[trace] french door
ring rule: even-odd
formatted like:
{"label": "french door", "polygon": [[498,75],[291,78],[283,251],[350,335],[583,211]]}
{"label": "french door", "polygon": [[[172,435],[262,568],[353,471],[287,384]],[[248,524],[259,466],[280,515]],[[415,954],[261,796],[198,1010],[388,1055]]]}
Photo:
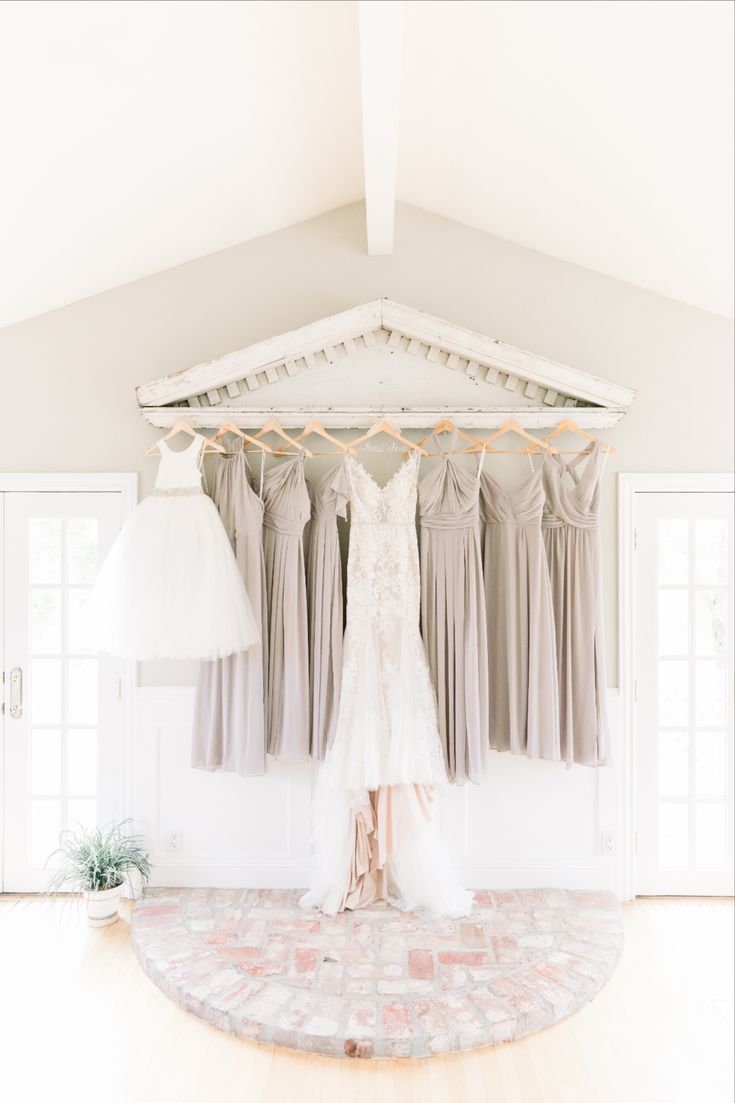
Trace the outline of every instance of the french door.
{"label": "french door", "polygon": [[636,874],[637,894],[731,894],[733,890],[733,502],[732,493],[659,493],[635,494],[635,626]]}
{"label": "french door", "polygon": [[4,891],[42,891],[49,879],[48,857],[57,846],[60,832],[67,827],[100,825],[121,814],[121,735],[123,663],[94,653],[85,624],[85,605],[98,568],[122,523],[124,508],[122,492],[0,492],[2,532],[2,596],[0,605],[3,652],[2,723],[3,748],[2,887]]}

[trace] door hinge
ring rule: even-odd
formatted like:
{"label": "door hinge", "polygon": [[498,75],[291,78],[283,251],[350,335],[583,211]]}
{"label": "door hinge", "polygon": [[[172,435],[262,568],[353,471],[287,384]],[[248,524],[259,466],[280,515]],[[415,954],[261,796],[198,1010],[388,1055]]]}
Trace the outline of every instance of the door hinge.
{"label": "door hinge", "polygon": [[122,700],[122,678],[118,677],[117,681],[118,697],[118,701],[121,702]]}
{"label": "door hinge", "polygon": [[634,831],[634,853],[637,854],[638,852],[638,830]]}
{"label": "door hinge", "polygon": [[635,528],[634,531],[634,551],[636,551],[638,546],[638,535],[637,528]]}
{"label": "door hinge", "polygon": [[638,701],[638,684],[637,679],[634,679],[634,702],[637,703]]}

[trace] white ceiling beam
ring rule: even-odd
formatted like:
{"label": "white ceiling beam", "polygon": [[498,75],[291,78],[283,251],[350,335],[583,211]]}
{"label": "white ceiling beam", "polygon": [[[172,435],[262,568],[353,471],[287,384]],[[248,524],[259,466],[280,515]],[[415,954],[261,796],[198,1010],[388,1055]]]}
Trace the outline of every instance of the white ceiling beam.
{"label": "white ceiling beam", "polygon": [[367,245],[369,255],[389,255],[393,252],[398,140],[403,34],[403,0],[358,0],[363,134],[363,152],[366,213]]}

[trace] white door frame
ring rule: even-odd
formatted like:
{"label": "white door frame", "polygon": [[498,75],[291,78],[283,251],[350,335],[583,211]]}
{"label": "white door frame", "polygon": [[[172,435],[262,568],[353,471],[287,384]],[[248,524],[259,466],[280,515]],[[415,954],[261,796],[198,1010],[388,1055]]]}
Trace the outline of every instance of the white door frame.
{"label": "white door frame", "polygon": [[623,899],[632,899],[635,895],[635,797],[636,787],[634,743],[635,715],[634,685],[635,679],[635,539],[634,522],[636,493],[702,493],[735,491],[735,475],[731,473],[668,473],[625,473],[618,476],[618,631],[619,679],[622,737],[622,783],[623,787],[622,856]]}
{"label": "white door frame", "polygon": [[[121,494],[122,516],[123,522],[137,505],[138,475],[132,472],[92,473],[14,473],[0,472],[0,492],[65,493],[115,492]],[[131,761],[133,708],[137,677],[137,666],[134,661],[121,661],[121,728],[122,732],[121,769],[119,796],[122,818],[129,816],[132,805],[132,788]],[[5,726],[0,724],[0,802],[4,794]],[[0,890],[2,892],[3,818],[0,814]]]}

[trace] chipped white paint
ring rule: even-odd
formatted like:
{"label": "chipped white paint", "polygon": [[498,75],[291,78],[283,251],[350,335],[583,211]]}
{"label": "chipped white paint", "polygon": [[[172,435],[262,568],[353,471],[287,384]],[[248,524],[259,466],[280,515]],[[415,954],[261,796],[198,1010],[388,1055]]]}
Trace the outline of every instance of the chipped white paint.
{"label": "chipped white paint", "polygon": [[[451,406],[416,406],[406,407],[385,405],[347,406],[298,405],[292,406],[250,407],[223,406],[218,408],[146,407],[141,412],[148,423],[159,428],[170,428],[179,418],[195,428],[218,428],[226,419],[245,429],[261,426],[268,418],[277,417],[284,428],[302,428],[307,420],[318,419],[329,428],[368,428],[378,417],[383,416],[403,428],[425,429],[441,419],[450,418],[460,427],[495,429],[511,417],[528,429],[551,429],[559,423],[559,411],[552,407],[508,406],[489,407]],[[612,427],[625,416],[626,409],[606,407],[581,407],[575,414],[575,421],[582,427],[592,430]]]}
{"label": "chipped white paint", "polygon": [[[389,381],[383,373],[378,379],[383,388],[366,402],[356,396],[354,405],[328,390],[328,400],[308,403],[309,393],[301,394],[301,410],[308,406],[324,420],[327,410],[340,411],[341,423],[330,416],[329,425],[363,425],[363,410],[391,414],[398,424],[428,426],[431,412],[443,407],[446,388],[435,383],[426,396],[415,382],[409,385],[409,359],[423,373],[447,370],[466,378],[465,391],[469,400],[465,406],[452,406],[457,420],[466,425],[498,425],[512,410],[501,397],[503,391],[537,401],[539,405],[518,407],[518,418],[527,428],[548,425],[547,411],[573,404],[579,411],[580,424],[590,427],[609,425],[620,419],[635,398],[635,391],[476,333],[384,298],[346,311],[137,388],[140,408],[155,410],[156,425],[168,424],[159,411],[173,403],[186,403],[191,410],[199,410],[199,426],[219,424],[213,408],[229,398],[276,385],[268,416],[278,415],[289,402],[280,385],[307,369],[316,372],[321,388],[326,367],[335,372],[334,381],[348,378],[351,365],[368,350],[387,350],[395,360]],[[242,407],[243,426],[252,425],[254,413]],[[599,421],[599,408],[610,410],[610,420]],[[501,390],[496,396],[489,392],[496,383]],[[238,407],[226,405],[227,416]],[[353,375],[357,389],[362,381]]]}
{"label": "chipped white paint", "polygon": [[630,405],[637,394],[631,389],[596,377],[586,372],[557,363],[506,343],[499,339],[488,337],[384,298],[382,302],[382,324],[386,328],[399,330],[406,337],[414,337],[469,359],[477,359],[524,379],[547,385],[590,402],[602,405]]}
{"label": "chipped white paint", "polygon": [[288,358],[304,357],[306,353],[323,349],[325,344],[379,329],[381,325],[381,300],[376,300],[333,316],[310,323],[288,333],[273,337],[199,365],[178,372],[137,388],[138,405],[161,405],[186,399],[192,394],[202,394],[214,386],[225,386],[229,382],[240,381],[272,364],[281,364]]}

